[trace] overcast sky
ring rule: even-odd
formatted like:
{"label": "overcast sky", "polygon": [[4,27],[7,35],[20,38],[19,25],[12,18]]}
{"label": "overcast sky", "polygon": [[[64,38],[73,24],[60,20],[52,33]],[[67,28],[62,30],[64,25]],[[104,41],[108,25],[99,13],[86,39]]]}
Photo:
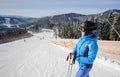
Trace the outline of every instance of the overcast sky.
{"label": "overcast sky", "polygon": [[38,17],[49,16],[54,15],[68,13],[72,13],[70,12],[74,13],[87,14],[91,14],[100,13],[109,9],[120,9],[120,0],[0,0],[0,15],[18,15],[23,16]]}

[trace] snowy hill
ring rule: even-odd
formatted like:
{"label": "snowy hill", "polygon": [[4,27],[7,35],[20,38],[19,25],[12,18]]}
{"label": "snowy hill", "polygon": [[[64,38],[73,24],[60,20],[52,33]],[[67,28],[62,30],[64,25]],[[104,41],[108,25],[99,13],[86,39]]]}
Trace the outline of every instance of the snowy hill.
{"label": "snowy hill", "polygon": [[[70,50],[63,47],[52,44],[51,41],[52,39],[56,39],[54,37],[53,31],[52,30],[48,30],[44,29],[42,33],[34,34],[33,35],[35,36],[28,38],[19,40],[12,42],[1,44],[0,45],[0,77],[65,77],[67,76],[68,62],[66,62],[66,56],[70,51]],[[105,60],[96,59],[95,63],[92,70],[90,74],[91,77],[120,77],[120,70],[119,66],[112,64],[108,62],[103,61]],[[76,64],[73,66],[72,75],[71,77],[74,77],[77,70],[78,70],[78,66],[76,61]],[[60,40],[62,39],[58,39],[56,40]]]}
{"label": "snowy hill", "polygon": [[65,23],[76,21],[80,21],[83,22],[90,19],[94,17],[98,17],[101,21],[102,20],[108,17],[111,12],[111,14],[120,13],[120,10],[116,9],[112,9],[99,13],[95,14],[91,14],[87,15],[74,13],[63,14],[46,17],[40,18],[39,19],[37,23],[37,24],[42,25],[46,26],[44,25],[48,24],[46,25],[51,24],[55,24],[62,23],[60,24]]}
{"label": "snowy hill", "polygon": [[[0,28],[3,26],[7,26],[8,28],[13,27],[17,27],[18,28],[24,26],[25,27],[26,27],[31,24],[37,21],[37,19],[35,18],[27,17],[17,16],[13,16],[7,15],[9,16],[5,15],[0,15]],[[21,25],[22,25],[22,26],[21,26]]]}

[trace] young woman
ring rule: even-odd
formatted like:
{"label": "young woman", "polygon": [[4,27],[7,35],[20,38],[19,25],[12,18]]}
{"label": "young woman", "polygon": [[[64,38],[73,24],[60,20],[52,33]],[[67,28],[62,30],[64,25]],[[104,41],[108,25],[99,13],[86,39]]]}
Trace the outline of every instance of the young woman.
{"label": "young woman", "polygon": [[75,49],[68,55],[70,59],[72,55],[72,58],[76,57],[76,61],[77,60],[79,65],[79,69],[77,73],[76,72],[76,77],[89,77],[89,73],[93,65],[93,63],[96,57],[98,51],[98,47],[97,40],[98,40],[96,35],[92,33],[94,32],[93,31],[97,28],[95,24],[93,22],[89,21],[86,21],[80,26],[80,30],[82,35],[79,40],[77,44],[76,45]]}

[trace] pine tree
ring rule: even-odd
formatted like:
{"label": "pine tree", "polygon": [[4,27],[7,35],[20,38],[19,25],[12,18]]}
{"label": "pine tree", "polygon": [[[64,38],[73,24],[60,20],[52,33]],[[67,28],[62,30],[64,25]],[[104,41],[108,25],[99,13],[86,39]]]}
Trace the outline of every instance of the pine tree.
{"label": "pine tree", "polygon": [[120,23],[120,14],[114,15],[110,14],[108,19],[108,23],[111,25],[110,34],[110,39],[113,40],[120,40],[120,31],[119,33],[120,29],[120,25],[119,27]]}

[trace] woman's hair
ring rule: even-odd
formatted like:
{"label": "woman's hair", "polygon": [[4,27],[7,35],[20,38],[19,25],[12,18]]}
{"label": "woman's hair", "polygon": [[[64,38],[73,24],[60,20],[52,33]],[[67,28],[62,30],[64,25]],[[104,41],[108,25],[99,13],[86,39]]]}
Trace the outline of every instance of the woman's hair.
{"label": "woman's hair", "polygon": [[83,31],[84,29],[85,35],[92,34],[93,31],[97,29],[97,27],[94,22],[90,21],[87,21],[83,22],[80,28],[82,28],[80,29],[84,28]]}
{"label": "woman's hair", "polygon": [[83,27],[84,27],[86,31],[91,31],[96,30],[97,27],[94,22],[90,21],[85,21],[82,26]]}

